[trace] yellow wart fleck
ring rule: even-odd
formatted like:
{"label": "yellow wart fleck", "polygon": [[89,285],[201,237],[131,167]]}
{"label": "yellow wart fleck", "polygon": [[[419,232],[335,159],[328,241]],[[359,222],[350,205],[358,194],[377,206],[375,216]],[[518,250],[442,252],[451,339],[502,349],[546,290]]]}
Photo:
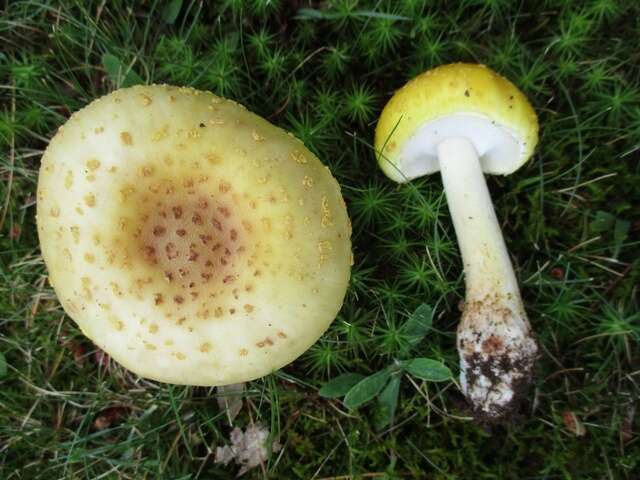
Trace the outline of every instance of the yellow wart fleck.
{"label": "yellow wart fleck", "polygon": [[133,142],[132,135],[128,132],[125,131],[120,133],[120,138],[123,144],[128,145],[128,146],[133,144]]}
{"label": "yellow wart fleck", "polygon": [[70,170],[68,170],[65,179],[64,184],[66,189],[70,189],[72,187],[73,183],[73,172]]}
{"label": "yellow wart fleck", "polygon": [[253,132],[252,130],[252,135],[253,139],[257,142],[261,142],[265,140],[265,137],[261,136],[259,133],[254,130]]}
{"label": "yellow wart fleck", "polygon": [[329,202],[326,196],[322,196],[321,209],[322,213],[321,222],[322,227],[327,227],[333,225],[331,211],[329,206]]}
{"label": "yellow wart fleck", "polygon": [[126,201],[130,195],[134,193],[135,192],[135,188],[134,187],[129,185],[119,190],[120,201]]}
{"label": "yellow wart fleck", "polygon": [[97,159],[91,159],[86,162],[86,164],[88,169],[92,171],[94,171],[98,170],[101,164],[101,162]]}
{"label": "yellow wart fleck", "polygon": [[71,226],[70,229],[71,233],[75,243],[77,243],[79,242],[80,230],[78,226]]}
{"label": "yellow wart fleck", "polygon": [[109,320],[110,322],[117,331],[122,331],[124,328],[124,323],[114,315],[113,314],[109,314]]}
{"label": "yellow wart fleck", "polygon": [[154,167],[152,166],[146,165],[148,166],[143,166],[138,169],[138,176],[145,177],[149,177],[153,175],[154,171]]}
{"label": "yellow wart fleck", "polygon": [[123,292],[121,288],[118,284],[114,282],[110,282],[110,286],[112,290],[112,291],[116,296],[121,297],[123,296]]}
{"label": "yellow wart fleck", "polygon": [[170,126],[166,125],[160,129],[156,131],[152,134],[152,141],[156,142],[161,140],[167,137],[169,134],[168,129],[169,131],[169,127]]}
{"label": "yellow wart fleck", "polygon": [[304,154],[297,150],[294,150],[294,151],[290,153],[290,157],[295,161],[300,164],[305,164],[309,161],[305,158]]}
{"label": "yellow wart fleck", "polygon": [[223,180],[221,180],[219,184],[219,191],[222,193],[227,193],[231,188],[231,184]]}
{"label": "yellow wart fleck", "polygon": [[90,193],[84,196],[84,198],[85,202],[88,207],[94,207],[96,203],[95,195]]}
{"label": "yellow wart fleck", "polygon": [[305,175],[303,179],[302,184],[308,189],[312,187],[314,183],[313,178],[307,175]]}

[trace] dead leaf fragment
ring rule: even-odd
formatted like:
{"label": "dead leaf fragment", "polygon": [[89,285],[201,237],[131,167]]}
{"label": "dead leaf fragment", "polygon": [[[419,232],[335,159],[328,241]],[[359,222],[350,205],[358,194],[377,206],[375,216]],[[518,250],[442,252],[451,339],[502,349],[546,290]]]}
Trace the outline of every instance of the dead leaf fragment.
{"label": "dead leaf fragment", "polygon": [[635,415],[636,409],[635,403],[630,403],[627,408],[627,412],[622,421],[620,429],[620,434],[621,440],[623,444],[628,442],[633,439],[633,423]]}
{"label": "dead leaf fragment", "polygon": [[107,353],[102,350],[98,348],[97,348],[94,353],[94,358],[96,363],[100,366],[104,368],[108,368],[109,364],[110,357]]}
{"label": "dead leaf fragment", "polygon": [[[215,457],[215,463],[226,465],[235,460],[235,463],[241,467],[237,475],[239,477],[251,469],[265,463],[268,457],[267,442],[269,435],[269,430],[259,424],[252,424],[246,428],[244,432],[238,427],[234,428],[230,435],[231,445],[226,445],[222,447],[217,447]],[[272,452],[277,452],[282,448],[279,443],[274,441],[271,446]]]}
{"label": "dead leaf fragment", "polygon": [[566,410],[562,412],[563,421],[566,429],[577,437],[582,437],[586,435],[586,430],[582,422],[578,418],[575,413],[569,410]]}
{"label": "dead leaf fragment", "polygon": [[120,421],[126,412],[126,408],[121,406],[117,406],[115,407],[111,407],[104,410],[97,416],[93,423],[93,427],[97,430],[103,430],[108,428],[114,425]]}
{"label": "dead leaf fragment", "polygon": [[245,383],[239,383],[222,386],[217,386],[217,403],[220,408],[226,411],[227,419],[230,427],[235,419],[242,408],[243,404],[243,399],[245,388]]}
{"label": "dead leaf fragment", "polygon": [[65,344],[66,348],[72,353],[76,365],[80,367],[84,364],[86,352],[86,347],[82,344],[74,340],[68,340]]}

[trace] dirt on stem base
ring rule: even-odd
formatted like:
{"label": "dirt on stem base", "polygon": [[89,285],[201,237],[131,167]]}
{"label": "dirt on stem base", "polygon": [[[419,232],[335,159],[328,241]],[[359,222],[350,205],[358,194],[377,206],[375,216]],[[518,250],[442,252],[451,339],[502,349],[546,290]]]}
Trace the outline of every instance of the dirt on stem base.
{"label": "dirt on stem base", "polygon": [[487,422],[497,422],[514,412],[527,394],[532,378],[538,347],[520,300],[511,296],[491,295],[484,298],[466,303],[458,331],[458,347],[460,358],[462,390],[471,404],[474,414],[478,419]]}

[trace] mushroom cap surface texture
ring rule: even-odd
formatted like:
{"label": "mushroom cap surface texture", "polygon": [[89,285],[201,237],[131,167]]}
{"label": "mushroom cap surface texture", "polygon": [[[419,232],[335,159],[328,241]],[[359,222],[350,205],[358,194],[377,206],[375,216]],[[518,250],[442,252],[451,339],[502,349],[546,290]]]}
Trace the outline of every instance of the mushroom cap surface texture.
{"label": "mushroom cap surface texture", "polygon": [[327,168],[296,138],[232,101],[195,89],[156,85],[122,89],[100,98],[73,115],[52,139],[42,159],[38,188],[37,221],[42,253],[52,286],[65,310],[92,341],[123,366],[144,377],[170,383],[209,386],[247,381],[270,373],[295,359],[316,341],[332,322],[341,306],[349,280],[351,260],[350,224],[339,186]]}
{"label": "mushroom cap surface texture", "polygon": [[379,119],[375,134],[375,150],[380,167],[388,177],[397,182],[405,182],[417,177],[439,171],[439,165],[436,150],[437,144],[445,138],[453,136],[470,138],[478,152],[484,173],[501,174],[512,173],[528,160],[534,151],[538,138],[538,121],[534,110],[522,92],[509,81],[484,65],[456,63],[437,67],[422,74],[411,80],[394,94],[385,107]]}

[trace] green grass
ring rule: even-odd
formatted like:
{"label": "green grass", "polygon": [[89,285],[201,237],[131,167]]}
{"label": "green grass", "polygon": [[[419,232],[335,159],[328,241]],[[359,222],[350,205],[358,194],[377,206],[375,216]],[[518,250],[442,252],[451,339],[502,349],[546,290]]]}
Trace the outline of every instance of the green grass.
{"label": "green grass", "polygon": [[[35,228],[35,190],[40,157],[55,129],[90,100],[120,86],[156,82],[189,85],[230,97],[294,133],[329,166],[341,184],[353,223],[355,266],[344,308],[327,333],[308,353],[282,371],[249,384],[245,404],[235,423],[263,422],[285,448],[247,478],[286,478],[591,479],[635,479],[640,473],[640,422],[636,416],[640,386],[640,241],[640,52],[640,7],[624,0],[468,0],[457,2],[410,0],[332,0],[324,2],[258,0],[109,2],[75,0],[62,2],[4,1],[0,15],[0,346],[8,371],[0,380],[0,478],[159,479],[232,478],[237,468],[213,464],[214,449],[228,441],[229,428],[213,390],[162,385],[140,379],[103,358],[63,312],[46,280]],[[529,96],[539,115],[542,134],[536,156],[513,176],[488,179],[532,323],[542,347],[531,400],[512,424],[488,428],[473,422],[455,383],[427,383],[407,376],[400,384],[400,399],[394,423],[383,431],[376,430],[373,403],[350,412],[338,401],[320,397],[318,389],[344,371],[369,375],[387,366],[398,354],[398,330],[421,302],[436,307],[433,328],[415,355],[438,359],[458,373],[454,334],[464,290],[457,247],[438,175],[397,187],[377,169],[371,145],[377,116],[393,91],[424,69],[452,61],[484,62],[514,81]],[[573,413],[587,432],[577,437],[569,421]]]}

